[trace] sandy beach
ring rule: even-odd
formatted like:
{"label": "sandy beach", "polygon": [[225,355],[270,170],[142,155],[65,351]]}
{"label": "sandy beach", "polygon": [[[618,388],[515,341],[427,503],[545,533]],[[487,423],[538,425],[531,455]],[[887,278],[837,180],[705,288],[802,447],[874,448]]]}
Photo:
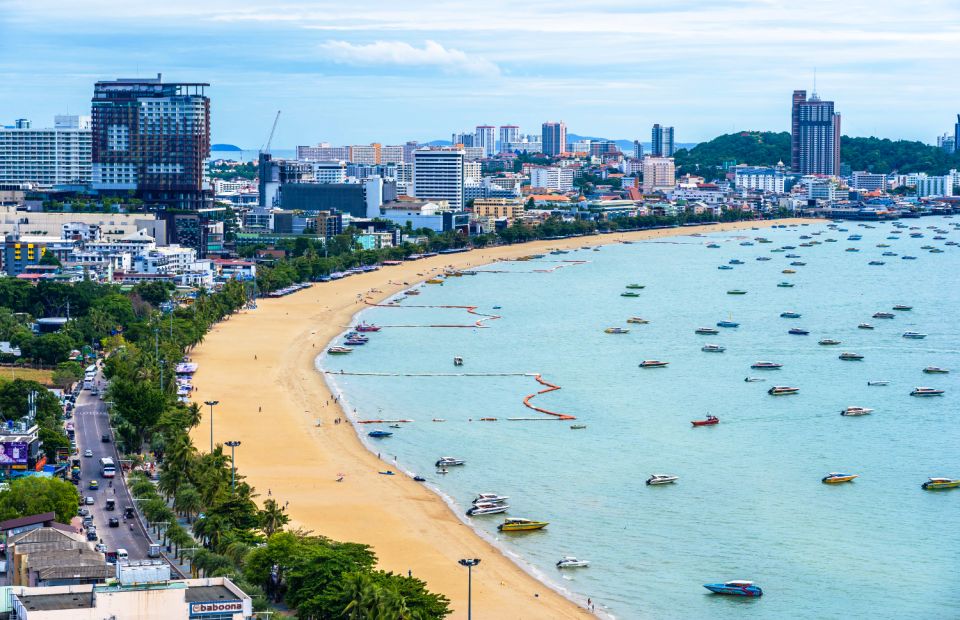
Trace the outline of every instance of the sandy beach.
{"label": "sandy beach", "polygon": [[[463,524],[438,496],[404,475],[380,476],[379,470],[397,469],[386,454],[383,461],[363,447],[350,424],[334,424],[335,418],[344,416],[314,365],[314,358],[351,323],[352,316],[366,307],[360,297],[376,303],[448,267],[463,268],[563,248],[743,229],[812,220],[780,220],[668,229],[535,242],[434,257],[322,284],[283,298],[259,300],[257,310],[242,312],[216,326],[191,356],[200,365],[194,379],[194,401],[220,400],[214,412],[214,441],[240,440],[236,453],[237,467],[259,491],[261,501],[269,496],[287,505],[292,523],[327,537],[372,545],[382,569],[405,574],[409,571],[452,600],[453,618],[466,618],[467,574],[456,562],[461,558],[482,558],[481,564],[473,570],[473,607],[477,618],[532,619],[591,618],[589,611],[538,581]],[[209,409],[204,405],[204,418],[192,434],[198,449],[205,452],[210,446]]]}

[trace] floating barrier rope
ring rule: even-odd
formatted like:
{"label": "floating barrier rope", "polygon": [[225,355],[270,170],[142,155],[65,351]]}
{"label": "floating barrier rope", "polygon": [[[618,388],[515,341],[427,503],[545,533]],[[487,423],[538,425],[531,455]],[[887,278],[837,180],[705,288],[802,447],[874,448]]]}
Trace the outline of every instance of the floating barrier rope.
{"label": "floating barrier rope", "polygon": [[[474,325],[427,325],[421,327],[458,327],[456,328],[469,327],[485,328],[489,326],[483,325],[483,322],[495,320],[503,318],[499,315],[488,314],[477,311],[478,306],[456,305],[410,305],[380,304],[371,302],[365,299],[364,302],[370,306],[385,308],[417,308],[462,309],[467,311],[467,313],[482,317],[476,321]],[[413,326],[404,326],[407,327],[415,327]]]}

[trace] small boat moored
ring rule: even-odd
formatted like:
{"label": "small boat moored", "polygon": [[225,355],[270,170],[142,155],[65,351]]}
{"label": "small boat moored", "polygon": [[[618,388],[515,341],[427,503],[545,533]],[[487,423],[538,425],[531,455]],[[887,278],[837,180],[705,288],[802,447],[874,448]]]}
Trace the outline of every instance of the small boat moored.
{"label": "small boat moored", "polygon": [[784,395],[795,394],[799,392],[799,388],[795,387],[785,386],[774,386],[768,389],[768,394],[773,395]]}
{"label": "small boat moored", "polygon": [[368,437],[379,438],[391,437],[394,433],[380,429],[376,429],[368,432]]}
{"label": "small boat moored", "polygon": [[911,396],[918,396],[922,397],[935,396],[941,396],[945,393],[944,390],[928,387],[915,387],[910,393]]}
{"label": "small boat moored", "polygon": [[925,482],[920,487],[926,490],[933,490],[950,489],[960,487],[960,479],[954,479],[939,477],[931,477]]}
{"label": "small boat moored", "polygon": [[821,479],[824,484],[836,484],[850,482],[860,476],[855,474],[835,473],[831,473]]}
{"label": "small boat moored", "polygon": [[569,568],[574,568],[589,567],[590,562],[586,560],[580,560],[572,556],[565,556],[555,564],[558,569]]}
{"label": "small boat moored", "polygon": [[734,328],[739,327],[739,323],[731,320],[723,320],[716,323],[717,327],[728,328]]}
{"label": "small boat moored", "polygon": [[793,319],[800,318],[801,314],[797,312],[793,311],[787,311],[779,313],[781,318],[789,318]]}
{"label": "small boat moored", "polygon": [[893,310],[900,311],[908,311],[912,310],[912,306],[899,304],[894,306],[893,305]]}
{"label": "small boat moored", "polygon": [[670,363],[665,361],[655,360],[644,360],[638,365],[642,368],[661,368],[665,367]]}
{"label": "small boat moored", "polygon": [[660,485],[669,484],[673,483],[679,479],[679,477],[674,475],[666,474],[652,474],[646,481],[646,485]]}
{"label": "small boat moored", "polygon": [[353,350],[352,348],[344,346],[335,346],[328,348],[327,353],[333,355],[342,355],[351,353]]}
{"label": "small boat moored", "polygon": [[923,369],[923,372],[927,374],[948,374],[950,371],[944,368],[932,366],[930,366]]}
{"label": "small boat moored", "polygon": [[548,522],[537,521],[524,518],[507,518],[502,524],[498,525],[498,530],[502,532],[511,532],[530,531],[542,529],[548,525]]}
{"label": "small boat moored", "polygon": [[439,468],[450,466],[460,466],[465,464],[464,460],[452,457],[444,456],[436,461],[435,466]]}
{"label": "small boat moored", "polygon": [[703,426],[708,426],[717,425],[720,419],[715,416],[711,415],[707,415],[705,420],[697,420],[691,421],[692,426],[696,427]]}
{"label": "small boat moored", "polygon": [[701,347],[701,351],[706,352],[722,353],[727,349],[721,345],[713,344],[707,344]]}
{"label": "small boat moored", "polygon": [[873,325],[866,323],[862,323],[858,325],[858,329],[862,329],[871,330],[875,329]]}
{"label": "small boat moored", "polygon": [[479,516],[493,514],[498,514],[506,512],[509,508],[509,506],[503,503],[495,502],[482,502],[478,503],[474,503],[465,513],[469,516]]}
{"label": "small boat moored", "polygon": [[856,353],[848,352],[844,352],[839,355],[839,359],[843,360],[852,361],[859,361],[864,359],[863,355]]}
{"label": "small boat moored", "polygon": [[723,583],[703,584],[705,588],[716,594],[753,597],[759,597],[763,595],[762,589],[751,581],[741,580],[736,580]]}
{"label": "small boat moored", "polygon": [[729,295],[744,295],[748,292],[747,291],[739,289],[732,289],[727,291],[728,296]]}
{"label": "small boat moored", "polygon": [[809,335],[809,331],[801,328],[793,328],[788,331],[788,334],[793,335]]}
{"label": "small boat moored", "polygon": [[719,334],[719,330],[715,328],[709,327],[700,327],[695,330],[695,334],[704,335],[715,335]]}
{"label": "small boat moored", "polygon": [[795,286],[793,283],[787,282],[781,282],[777,284],[777,287],[784,288],[791,288]]}
{"label": "small boat moored", "polygon": [[869,386],[885,386],[889,385],[890,381],[888,380],[875,380],[871,381],[868,381],[867,384]]}
{"label": "small boat moored", "polygon": [[821,339],[818,343],[818,344],[826,346],[838,345],[841,344],[841,341],[833,339]]}
{"label": "small boat moored", "polygon": [[763,369],[767,370],[778,369],[782,368],[783,364],[774,362],[766,361],[758,361],[751,365],[751,369]]}
{"label": "small boat moored", "polygon": [[870,408],[855,406],[849,406],[840,412],[842,416],[860,416],[867,415],[871,414],[874,410]]}
{"label": "small boat moored", "polygon": [[628,318],[626,322],[630,324],[648,324],[650,321],[641,317],[632,317]]}
{"label": "small boat moored", "polygon": [[609,327],[604,330],[605,333],[610,334],[628,334],[630,330],[625,328],[619,327]]}
{"label": "small boat moored", "polygon": [[877,312],[872,315],[872,318],[879,319],[893,319],[895,315],[890,312]]}
{"label": "small boat moored", "polygon": [[919,332],[907,331],[902,334],[902,337],[908,339],[924,339],[927,335]]}

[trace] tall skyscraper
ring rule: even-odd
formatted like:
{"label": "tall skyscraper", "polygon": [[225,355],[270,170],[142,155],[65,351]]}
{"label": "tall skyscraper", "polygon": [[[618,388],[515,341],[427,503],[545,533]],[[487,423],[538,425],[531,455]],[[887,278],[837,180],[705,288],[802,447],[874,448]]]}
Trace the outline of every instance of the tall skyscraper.
{"label": "tall skyscraper", "polygon": [[461,145],[465,147],[473,147],[475,135],[474,133],[460,132],[454,132],[451,137],[451,144],[455,146],[457,145]]}
{"label": "tall skyscraper", "polygon": [[651,133],[651,155],[655,157],[671,157],[675,154],[674,128],[658,124],[654,124]]}
{"label": "tall skyscraper", "polygon": [[566,151],[566,127],[564,121],[558,122],[545,122],[542,126],[542,137],[541,141],[542,145],[543,153],[550,156],[559,156]]}
{"label": "tall skyscraper", "polygon": [[19,118],[13,128],[0,128],[0,184],[31,184],[45,188],[60,185],[89,183],[91,179],[91,141],[90,118],[85,116],[56,115],[53,128],[32,128],[29,120]]}
{"label": "tall skyscraper", "polygon": [[642,143],[640,140],[633,140],[633,159],[643,159],[644,151]]}
{"label": "tall skyscraper", "polygon": [[508,152],[507,144],[519,141],[519,126],[513,125],[502,125],[499,129],[499,148],[500,152]]}
{"label": "tall skyscraper", "polygon": [[957,116],[957,123],[955,124],[954,145],[955,152],[960,150],[960,113]]}
{"label": "tall skyscraper", "polygon": [[489,157],[496,154],[495,135],[495,127],[487,125],[480,125],[475,127],[475,133],[474,146],[479,147],[484,149],[484,156]]}
{"label": "tall skyscraper", "polygon": [[834,176],[840,173],[840,115],[834,112],[834,101],[822,101],[814,92],[808,100],[806,90],[797,90],[793,92],[792,103],[791,128],[791,169],[801,174],[816,174]]}
{"label": "tall skyscraper", "polygon": [[428,200],[446,200],[452,210],[462,210],[464,206],[464,172],[465,150],[453,148],[431,148],[414,151],[413,190],[415,197]]}
{"label": "tall skyscraper", "polygon": [[213,194],[203,186],[205,161],[210,155],[210,100],[205,94],[206,83],[163,83],[159,73],[156,79],[123,79],[96,82],[92,103],[92,166],[93,188],[107,191],[134,191],[136,196],[148,203],[163,204],[175,209],[195,210],[209,205]]}

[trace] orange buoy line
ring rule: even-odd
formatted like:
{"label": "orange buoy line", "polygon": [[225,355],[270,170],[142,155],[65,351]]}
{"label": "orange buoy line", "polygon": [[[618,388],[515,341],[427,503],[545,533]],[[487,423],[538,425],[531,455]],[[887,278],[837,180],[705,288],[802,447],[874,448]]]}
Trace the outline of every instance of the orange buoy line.
{"label": "orange buoy line", "polygon": [[542,377],[539,373],[533,376],[537,382],[547,387],[544,389],[526,396],[523,400],[523,404],[529,408],[538,412],[557,417],[560,420],[575,420],[576,417],[568,414],[560,413],[534,406],[529,402],[536,396],[554,391],[561,390],[560,386],[552,384],[542,379]]}
{"label": "orange buoy line", "polygon": [[484,328],[488,326],[482,324],[486,321],[490,321],[503,318],[499,315],[488,314],[477,311],[478,306],[456,305],[405,305],[383,304],[373,303],[365,299],[364,302],[370,306],[385,308],[429,308],[452,309],[465,309],[467,313],[482,317],[476,321],[474,325],[429,325],[425,327],[473,327]]}

